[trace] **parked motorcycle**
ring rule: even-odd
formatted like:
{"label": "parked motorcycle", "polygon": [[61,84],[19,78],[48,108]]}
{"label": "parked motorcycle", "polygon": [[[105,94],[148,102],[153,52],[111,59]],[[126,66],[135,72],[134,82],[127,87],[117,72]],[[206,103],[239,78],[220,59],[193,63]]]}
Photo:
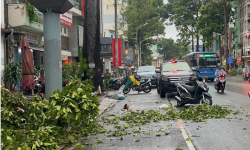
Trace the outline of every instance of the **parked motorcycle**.
{"label": "parked motorcycle", "polygon": [[217,90],[218,93],[220,89],[222,94],[224,93],[226,78],[225,80],[225,75],[224,74],[220,74],[219,77],[216,77],[215,80],[214,88]]}
{"label": "parked motorcycle", "polygon": [[[149,93],[151,90],[151,80],[149,79],[145,80],[140,81],[140,84],[138,85],[134,85],[133,82],[131,83],[130,84],[128,87],[124,87],[123,92],[125,94],[129,93],[132,88],[133,91],[137,91],[139,92],[144,91],[145,93]],[[136,81],[138,82],[137,79]]]}
{"label": "parked motorcycle", "polygon": [[111,79],[110,82],[109,88],[116,90],[120,90],[118,89],[122,86],[121,85],[119,82],[119,78],[114,78],[116,79]]}
{"label": "parked motorcycle", "polygon": [[243,77],[243,80],[246,81],[250,80],[249,75],[249,73],[246,73],[245,77]]}
{"label": "parked motorcycle", "polygon": [[185,104],[199,104],[208,105],[212,105],[212,96],[208,93],[209,89],[209,87],[207,83],[206,84],[205,79],[200,76],[196,75],[197,76],[193,76],[194,84],[194,86],[185,85],[177,84],[177,94],[175,97],[175,98],[177,101],[177,106],[183,107]]}

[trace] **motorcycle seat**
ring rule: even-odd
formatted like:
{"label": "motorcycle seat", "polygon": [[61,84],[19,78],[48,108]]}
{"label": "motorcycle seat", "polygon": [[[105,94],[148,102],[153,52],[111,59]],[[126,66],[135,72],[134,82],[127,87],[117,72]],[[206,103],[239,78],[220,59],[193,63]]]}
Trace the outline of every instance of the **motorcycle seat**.
{"label": "motorcycle seat", "polygon": [[189,91],[192,92],[196,89],[195,88],[194,86],[185,85],[181,85]]}

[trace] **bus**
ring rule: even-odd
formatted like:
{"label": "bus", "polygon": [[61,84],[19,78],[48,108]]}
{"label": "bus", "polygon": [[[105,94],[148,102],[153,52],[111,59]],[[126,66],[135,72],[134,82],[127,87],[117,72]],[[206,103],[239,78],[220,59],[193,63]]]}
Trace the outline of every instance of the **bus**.
{"label": "bus", "polygon": [[215,77],[215,72],[217,68],[220,63],[220,59],[217,53],[215,52],[192,52],[194,53],[190,53],[185,56],[184,55],[181,59],[186,61],[190,66],[191,67],[196,67],[201,72],[197,72],[196,70],[196,74],[201,76],[207,80],[213,80]]}

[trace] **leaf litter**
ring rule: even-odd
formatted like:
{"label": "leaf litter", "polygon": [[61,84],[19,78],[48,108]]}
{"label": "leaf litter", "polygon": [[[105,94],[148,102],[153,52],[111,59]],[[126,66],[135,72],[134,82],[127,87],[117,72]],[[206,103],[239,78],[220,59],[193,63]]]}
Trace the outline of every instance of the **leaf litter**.
{"label": "leaf litter", "polygon": [[[112,114],[107,115],[102,117],[99,121],[100,122],[107,126],[111,126],[112,130],[106,130],[103,126],[99,124],[99,128],[94,132],[95,134],[102,133],[109,137],[120,137],[120,141],[124,139],[123,136],[128,135],[137,136],[141,134],[144,135],[150,135],[152,132],[141,131],[143,126],[149,125],[151,123],[158,123],[161,121],[165,121],[176,120],[181,119],[185,121],[201,122],[206,123],[206,119],[214,119],[225,118],[230,115],[235,115],[241,112],[235,112],[231,110],[224,106],[215,105],[211,106],[205,105],[195,105],[197,106],[187,108],[183,108],[179,111],[176,111],[172,106],[161,110],[152,110],[132,111],[124,114],[120,116]],[[160,131],[155,133],[156,136],[165,136],[169,135],[169,132],[162,132]],[[170,129],[173,124],[167,124],[166,128]],[[99,144],[103,143],[101,140],[97,140],[98,145]],[[128,130],[134,128],[138,128],[131,131]],[[105,140],[114,140],[112,138]],[[139,139],[134,142],[139,142]],[[193,140],[191,139],[185,139],[188,140]]]}

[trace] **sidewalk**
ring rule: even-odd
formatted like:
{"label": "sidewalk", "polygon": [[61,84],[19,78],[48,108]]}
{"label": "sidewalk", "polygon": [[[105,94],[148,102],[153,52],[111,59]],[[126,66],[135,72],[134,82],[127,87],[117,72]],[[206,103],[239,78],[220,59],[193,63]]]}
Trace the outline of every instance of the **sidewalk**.
{"label": "sidewalk", "polygon": [[[102,96],[98,96],[100,104],[99,109],[99,115],[98,117],[102,114],[110,107],[111,107],[117,103],[119,101],[116,99],[116,95],[119,94],[121,94],[123,90],[124,85],[122,86],[121,86],[119,90],[112,90],[107,92],[106,95]],[[65,146],[66,145],[61,145],[59,148],[59,150],[72,150],[76,147],[75,146],[79,141],[71,145]]]}
{"label": "sidewalk", "polygon": [[103,97],[100,97],[99,116],[104,112],[105,112],[105,110],[111,106],[117,103],[119,101],[116,99],[116,95],[119,94],[121,94],[124,86],[121,86],[119,90],[115,90],[109,91],[105,94],[107,95]]}

